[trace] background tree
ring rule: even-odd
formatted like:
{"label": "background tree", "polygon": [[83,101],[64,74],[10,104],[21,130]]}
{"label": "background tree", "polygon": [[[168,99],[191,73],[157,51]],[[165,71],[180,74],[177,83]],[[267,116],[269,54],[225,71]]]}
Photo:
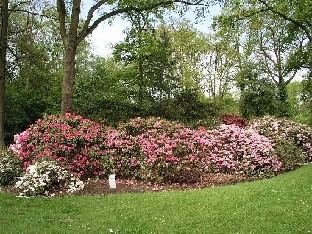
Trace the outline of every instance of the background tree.
{"label": "background tree", "polygon": [[[236,46],[238,53],[237,74],[242,74],[241,70],[249,63],[257,65],[252,69],[257,69],[259,75],[259,79],[268,78],[275,84],[278,97],[279,103],[276,115],[281,116],[290,116],[290,107],[288,102],[286,86],[292,81],[297,73],[305,67],[305,62],[303,62],[307,56],[307,49],[305,40],[306,36],[299,32],[295,34],[292,28],[293,22],[287,21],[272,11],[260,1],[249,2],[237,1],[229,1],[224,9],[222,15],[218,17],[218,23],[221,27],[229,29],[238,29],[232,37],[237,41]],[[274,4],[278,4],[278,1],[274,1]],[[241,36],[236,36],[239,32]]]}
{"label": "background tree", "polygon": [[[33,5],[34,1],[1,1],[1,28],[2,26],[1,35],[2,39],[1,46],[1,74],[0,84],[1,88],[0,95],[0,145],[4,145],[5,140],[9,134],[12,128],[8,122],[14,120],[8,111],[13,110],[15,107],[10,104],[10,83],[18,77],[21,73],[25,73],[27,69],[32,70],[33,66],[32,61],[27,59],[25,61],[25,55],[26,51],[30,51],[33,40],[28,41],[30,35],[34,33],[33,29],[39,27],[34,27],[34,23],[37,24],[38,20],[42,21],[45,16],[38,13],[44,6],[45,8],[48,1],[38,1]],[[19,50],[18,40],[22,43],[24,39],[24,45],[29,44],[25,47]],[[20,64],[24,64],[27,68],[22,72]],[[36,75],[30,72],[27,79],[29,81],[31,77]],[[18,51],[24,51],[24,53],[19,53]],[[29,66],[25,65],[28,61]],[[16,93],[22,93],[20,90]],[[20,99],[24,101],[28,99]],[[39,60],[37,58],[37,65]],[[23,35],[23,40],[21,36],[21,35]]]}
{"label": "background tree", "polygon": [[[5,137],[5,141],[8,145],[12,140],[15,134],[22,131],[36,120],[41,117],[46,113],[59,113],[61,100],[62,60],[62,46],[57,27],[48,15],[54,16],[55,10],[51,9],[44,16],[28,12],[27,8],[20,8],[20,11],[13,11],[10,13],[9,36],[9,43],[7,56],[8,64],[7,69],[6,90],[5,129],[6,127]],[[80,68],[87,60],[91,50],[88,44],[84,41],[80,45],[77,52],[77,63]],[[78,76],[80,71],[78,69]]]}
{"label": "background tree", "polygon": [[293,35],[288,33],[287,24],[283,21],[273,15],[269,15],[265,19],[263,16],[261,22],[256,22],[257,26],[251,25],[251,32],[252,38],[256,43],[254,48],[256,48],[255,55],[261,63],[259,62],[260,68],[265,75],[273,81],[277,88],[277,95],[279,102],[278,109],[278,114],[281,116],[290,116],[290,106],[288,102],[287,91],[286,87],[295,77],[301,67],[297,62],[297,58],[295,56],[299,53],[297,52],[302,50],[303,41],[293,37]]}
{"label": "background tree", "polygon": [[[109,20],[118,15],[131,12],[137,12],[150,11],[164,7],[172,7],[174,2],[180,2],[186,5],[198,5],[203,1],[193,1],[171,0],[164,1],[162,0],[150,2],[151,1],[114,1],[100,0],[93,4],[89,9],[85,20],[81,23],[81,7],[82,3],[81,0],[74,0],[70,2],[67,2],[63,0],[57,0],[58,17],[60,33],[64,47],[64,73],[62,85],[62,96],[61,113],[64,114],[72,109],[73,87],[74,80],[75,58],[78,45],[89,35],[93,32],[93,31],[101,22]],[[69,15],[68,12],[72,12]]]}
{"label": "background tree", "polygon": [[120,66],[111,58],[104,58],[93,56],[83,64],[79,66],[81,71],[77,73],[76,80],[74,86],[74,111],[88,118],[94,119],[108,125],[116,125],[119,121],[123,121],[133,117],[136,110],[135,106],[131,100],[129,85],[128,79],[129,79],[127,69]]}
{"label": "background tree", "polygon": [[205,50],[200,61],[200,66],[202,70],[202,74],[203,78],[202,85],[206,95],[212,99],[216,103],[220,105],[224,104],[225,99],[227,99],[231,89],[234,85],[234,78],[237,64],[235,42],[232,38],[232,34],[224,31],[222,29],[206,36]]}
{"label": "background tree", "polygon": [[1,23],[0,28],[1,26],[0,37],[0,149],[5,147],[4,135],[5,131],[4,129],[5,119],[5,84],[6,62],[7,43],[8,29],[8,22],[9,18],[8,5],[8,1],[6,0],[2,0],[1,3]]}
{"label": "background tree", "polygon": [[[133,100],[139,110],[137,114],[142,116],[151,115],[161,116],[170,119],[180,120],[184,121],[197,120],[202,116],[206,116],[211,114],[211,102],[206,102],[201,85],[202,78],[203,76],[199,64],[204,48],[204,37],[197,32],[189,23],[181,23],[166,25],[161,25],[154,29],[152,25],[142,27],[143,20],[138,20],[138,26],[133,25],[131,30],[129,30],[125,41],[120,43],[116,46],[114,51],[115,59],[123,64],[127,68],[129,81],[131,81],[130,90],[133,89]],[[140,92],[136,92],[135,87],[139,87]],[[137,30],[143,28],[145,30]],[[187,95],[187,98],[182,97]]]}
{"label": "background tree", "polygon": [[6,87],[6,104],[5,115],[6,119],[5,124],[7,130],[5,134],[5,139],[8,144],[12,140],[12,136],[18,132],[22,131],[29,125],[42,116],[44,112],[49,112],[54,104],[58,100],[50,97],[59,97],[60,93],[57,94],[57,86],[60,80],[60,72],[58,64],[60,61],[58,56],[54,56],[59,46],[49,38],[54,38],[51,34],[49,21],[35,14],[28,13],[27,10],[22,8],[21,11],[12,11],[10,17],[9,34],[8,61]]}
{"label": "background tree", "polygon": [[202,54],[204,53],[205,49],[205,40],[204,35],[194,28],[189,21],[185,20],[176,20],[175,18],[176,23],[170,23],[170,35],[172,42],[172,46],[174,53],[173,55],[176,61],[176,68],[175,70],[176,76],[180,77],[181,81],[181,88],[185,90],[188,89],[201,89],[200,83],[201,84],[203,77],[202,71],[199,68],[199,64],[202,58]]}
{"label": "background tree", "polygon": [[279,106],[277,90],[276,86],[272,82],[271,80],[265,77],[259,77],[258,69],[253,69],[251,65],[241,70],[238,75],[241,83],[239,84],[241,88],[240,109],[241,113],[245,118],[249,119],[254,116],[275,115],[277,112]]}
{"label": "background tree", "polygon": [[128,71],[130,72],[128,81],[132,84],[128,87],[131,89],[131,95],[134,101],[137,105],[142,107],[144,104],[147,108],[153,100],[153,90],[152,86],[155,67],[155,57],[159,49],[158,44],[159,38],[154,27],[155,19],[153,19],[153,15],[146,13],[145,14],[139,13],[128,13],[127,17],[131,24],[130,28],[127,29],[127,35],[124,41],[116,45],[114,49],[114,57],[116,61],[123,64],[128,67]]}
{"label": "background tree", "polygon": [[310,72],[305,78],[303,81],[303,90],[302,94],[301,99],[305,105],[306,109],[307,107],[308,119],[310,126],[312,126],[312,76]]}

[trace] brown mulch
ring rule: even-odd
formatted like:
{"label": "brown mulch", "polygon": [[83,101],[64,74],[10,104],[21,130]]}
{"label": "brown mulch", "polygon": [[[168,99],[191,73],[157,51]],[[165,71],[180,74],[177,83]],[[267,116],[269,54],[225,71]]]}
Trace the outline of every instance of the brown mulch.
{"label": "brown mulch", "polygon": [[114,189],[109,188],[108,180],[90,180],[86,182],[83,190],[76,193],[77,194],[85,195],[96,194],[114,194],[132,192],[162,191],[185,190],[192,190],[225,185],[235,184],[240,182],[251,181],[251,178],[240,177],[231,175],[221,174],[208,174],[201,177],[199,181],[195,183],[184,183],[186,184],[174,183],[169,184],[167,183],[151,183],[140,181],[134,180],[116,179],[116,188]]}
{"label": "brown mulch", "polygon": [[[222,174],[216,174],[212,173],[201,176],[198,182],[194,183],[187,183],[183,184],[177,183],[151,183],[142,181],[134,180],[120,179],[116,178],[116,188],[109,188],[108,180],[98,179],[90,179],[84,182],[84,189],[73,193],[76,195],[90,195],[99,194],[103,195],[110,194],[133,193],[165,191],[190,190],[196,190],[204,188],[234,184],[241,182],[251,181],[255,179],[240,177],[232,175]],[[1,188],[1,190],[6,192],[11,193],[18,195],[19,191],[12,186],[11,186]],[[59,191],[54,194],[58,196],[67,195],[66,191]]]}

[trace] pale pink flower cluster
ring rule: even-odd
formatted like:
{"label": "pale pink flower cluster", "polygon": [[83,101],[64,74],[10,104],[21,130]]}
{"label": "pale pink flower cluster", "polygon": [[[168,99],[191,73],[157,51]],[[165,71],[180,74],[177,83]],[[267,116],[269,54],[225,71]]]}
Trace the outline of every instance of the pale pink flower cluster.
{"label": "pale pink flower cluster", "polygon": [[254,120],[249,127],[253,130],[258,132],[260,134],[265,136],[274,142],[280,139],[284,139],[293,143],[298,147],[302,149],[306,159],[306,162],[312,162],[312,129],[305,125],[299,124],[289,120],[285,119],[278,119],[270,116],[266,116],[261,118]]}

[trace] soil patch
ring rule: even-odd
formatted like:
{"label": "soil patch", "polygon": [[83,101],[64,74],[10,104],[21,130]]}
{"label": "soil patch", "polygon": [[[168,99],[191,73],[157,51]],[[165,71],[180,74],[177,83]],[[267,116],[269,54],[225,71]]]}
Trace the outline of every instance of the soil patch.
{"label": "soil patch", "polygon": [[[110,194],[133,193],[138,193],[151,191],[152,192],[162,191],[185,190],[196,190],[209,187],[228,185],[249,181],[255,180],[254,178],[250,178],[242,177],[232,175],[209,173],[211,174],[206,174],[201,177],[198,182],[194,183],[152,183],[143,181],[126,179],[116,179],[116,188],[109,188],[108,180],[100,179],[90,179],[84,182],[84,189],[73,193],[76,195],[90,195],[99,194],[103,195]],[[7,192],[15,194],[19,194],[18,190],[12,186],[11,186],[1,188],[1,190]],[[67,195],[67,191],[58,191],[54,194],[58,196]]]}

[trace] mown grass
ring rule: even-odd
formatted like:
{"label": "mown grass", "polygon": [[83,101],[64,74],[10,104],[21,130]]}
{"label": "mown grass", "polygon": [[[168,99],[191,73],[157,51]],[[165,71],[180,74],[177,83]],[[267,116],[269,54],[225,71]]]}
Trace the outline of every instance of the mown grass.
{"label": "mown grass", "polygon": [[312,231],[312,163],[292,172],[268,179],[229,186],[210,188],[196,191],[168,192],[95,196],[74,196],[47,198],[19,198],[12,195],[0,192],[0,233],[308,233]]}

